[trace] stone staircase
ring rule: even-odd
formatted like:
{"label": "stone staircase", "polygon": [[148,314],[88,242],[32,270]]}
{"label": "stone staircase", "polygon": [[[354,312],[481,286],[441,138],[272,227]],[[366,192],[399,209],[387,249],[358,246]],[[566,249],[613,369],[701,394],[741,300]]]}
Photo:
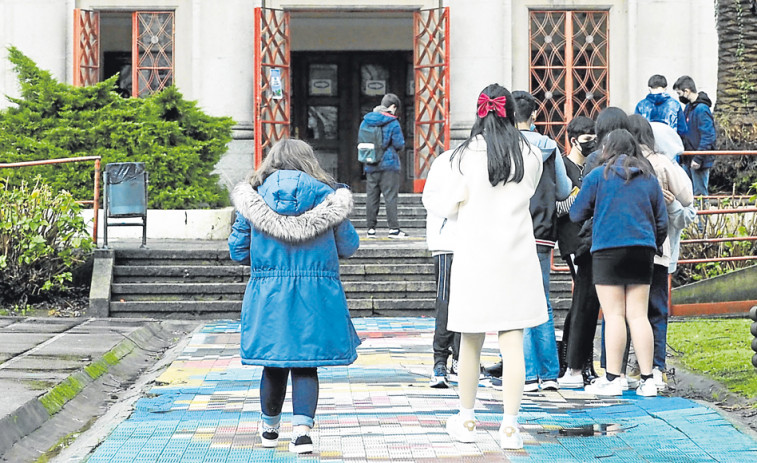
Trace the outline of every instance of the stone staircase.
{"label": "stone staircase", "polygon": [[[118,317],[192,318],[214,319],[239,317],[249,269],[230,260],[225,241],[198,242],[176,240],[148,242],[148,249],[140,249],[136,245],[114,244],[113,249],[97,252],[110,260],[110,264],[96,262],[93,280],[93,292],[96,278],[107,282],[108,287],[101,290],[100,309],[92,315]],[[433,261],[425,246],[425,213],[419,195],[403,194],[400,198],[400,227],[409,233],[410,239],[394,240],[386,238],[386,224],[382,206],[380,210],[377,239],[365,238],[365,194],[356,194],[352,220],[361,235],[361,246],[355,255],[341,262],[340,271],[351,314],[357,316],[433,316],[435,289]],[[552,276],[551,293],[556,322],[560,324],[570,303],[570,276],[566,273],[557,273]]]}

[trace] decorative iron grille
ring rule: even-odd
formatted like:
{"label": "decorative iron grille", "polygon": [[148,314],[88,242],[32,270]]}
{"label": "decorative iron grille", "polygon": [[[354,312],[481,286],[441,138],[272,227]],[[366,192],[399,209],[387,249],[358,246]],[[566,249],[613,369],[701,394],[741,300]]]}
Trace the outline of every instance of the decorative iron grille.
{"label": "decorative iron grille", "polygon": [[174,12],[157,12],[135,11],[132,16],[132,32],[133,36],[132,55],[132,79],[133,85],[132,96],[143,97],[156,93],[173,83],[174,69]]}
{"label": "decorative iron grille", "polygon": [[609,12],[605,10],[589,11],[530,11],[530,92],[540,101],[536,125],[542,127],[540,131],[567,147],[566,126],[573,117],[581,115],[593,118],[609,103],[609,43]]}
{"label": "decorative iron grille", "polygon": [[450,133],[449,114],[450,77],[449,64],[449,8],[443,8],[415,11],[414,16],[415,126],[414,134],[414,192],[422,191],[429,168],[434,158],[449,147],[449,137]]}
{"label": "decorative iron grille", "polygon": [[[265,154],[276,141],[288,137],[290,132],[290,93],[290,66],[289,13],[282,10],[263,8],[255,8],[255,65],[254,110],[255,166],[259,166]],[[278,73],[278,84],[271,78],[274,73]]]}
{"label": "decorative iron grille", "polygon": [[75,42],[74,51],[74,65],[73,84],[76,86],[84,86],[93,84],[99,82],[100,54],[100,42],[99,38],[100,24],[99,13],[94,11],[74,9],[74,38]]}

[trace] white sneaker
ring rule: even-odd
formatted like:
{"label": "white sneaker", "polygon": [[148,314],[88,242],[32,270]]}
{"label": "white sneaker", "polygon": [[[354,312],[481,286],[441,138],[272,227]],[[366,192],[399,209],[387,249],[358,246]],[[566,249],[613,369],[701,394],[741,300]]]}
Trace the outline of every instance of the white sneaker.
{"label": "white sneaker", "polygon": [[658,367],[652,369],[653,379],[658,391],[664,391],[667,387],[667,385],[664,378],[663,373]]}
{"label": "white sneaker", "polygon": [[517,426],[505,426],[503,422],[499,429],[500,445],[502,449],[508,449],[515,450],[523,448],[523,440],[519,430]]}
{"label": "white sneaker", "polygon": [[259,432],[261,439],[262,447],[267,448],[273,448],[277,447],[279,436],[279,426],[272,427],[260,422]]}
{"label": "white sneaker", "polygon": [[657,396],[657,387],[653,378],[651,379],[641,380],[640,384],[636,390],[636,394],[640,396],[649,397],[653,397]]}
{"label": "white sneaker", "polygon": [[586,386],[584,390],[588,393],[600,396],[622,396],[622,391],[621,378],[616,378],[612,381],[607,380],[606,376],[602,376],[592,382],[592,384]]}
{"label": "white sneaker", "polygon": [[475,420],[463,420],[462,416],[458,413],[449,418],[446,423],[446,430],[452,438],[460,442],[469,443],[475,442],[476,436],[476,424]]}
{"label": "white sneaker", "polygon": [[553,380],[546,380],[548,381],[543,381],[541,384],[541,389],[544,390],[552,390],[554,391],[559,390],[560,387],[557,381]]}
{"label": "white sneaker", "polygon": [[565,375],[557,379],[558,384],[561,388],[572,389],[580,389],[584,387],[583,375],[579,372],[576,374],[570,374],[570,372],[566,371]]}
{"label": "white sneaker", "polygon": [[622,391],[626,391],[630,389],[635,389],[637,388],[639,384],[639,380],[636,379],[631,377],[625,376],[621,377],[620,378]]}
{"label": "white sneaker", "polygon": [[524,392],[535,392],[539,390],[539,385],[538,381],[535,381],[531,382],[526,382],[524,386]]}
{"label": "white sneaker", "polygon": [[408,237],[407,233],[399,229],[391,229],[388,234],[388,238],[395,239],[404,239]]}

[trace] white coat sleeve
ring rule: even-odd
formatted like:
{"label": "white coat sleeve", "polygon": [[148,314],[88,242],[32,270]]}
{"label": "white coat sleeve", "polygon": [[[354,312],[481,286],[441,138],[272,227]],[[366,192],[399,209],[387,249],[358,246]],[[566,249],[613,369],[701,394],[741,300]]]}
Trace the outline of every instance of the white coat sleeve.
{"label": "white coat sleeve", "polygon": [[467,198],[467,188],[458,167],[457,157],[450,163],[450,156],[453,151],[446,151],[438,156],[434,161],[428,174],[422,196],[422,201],[429,214],[445,218],[456,218],[460,204]]}

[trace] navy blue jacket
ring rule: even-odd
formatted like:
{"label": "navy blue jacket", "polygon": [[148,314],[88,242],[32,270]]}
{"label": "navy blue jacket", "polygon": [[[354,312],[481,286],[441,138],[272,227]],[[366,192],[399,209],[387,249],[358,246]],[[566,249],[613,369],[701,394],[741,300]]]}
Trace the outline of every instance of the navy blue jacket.
{"label": "navy blue jacket", "polygon": [[334,190],[329,186],[302,172],[284,170],[272,173],[256,191],[248,182],[237,184],[232,193],[232,201],[237,210],[237,217],[228,240],[231,259],[250,265],[250,274],[241,309],[241,356],[243,364],[277,367],[310,367],[351,364],[357,357],[356,349],[360,342],[349,315],[346,298],[339,276],[339,258],[351,256],[358,249],[359,237],[347,217],[352,207],[352,197],[347,189]]}
{"label": "navy blue jacket", "polygon": [[609,169],[605,179],[605,167],[601,166],[588,173],[584,179],[580,190],[570,211],[571,221],[578,222],[593,217],[591,252],[618,247],[641,246],[657,250],[666,239],[668,223],[667,209],[659,182],[654,175],[643,175],[638,168],[630,168],[630,178],[627,178],[622,166],[626,156],[621,156],[616,164]]}
{"label": "navy blue jacket", "polygon": [[[697,99],[693,102],[686,105],[684,112],[689,129],[688,133],[682,137],[685,150],[690,151],[701,151],[714,150],[716,145],[716,134],[713,117],[710,108],[713,104],[705,92],[699,92]],[[700,164],[701,168],[709,168],[713,166],[715,156],[711,155],[696,155],[694,156],[683,156],[682,162],[689,164],[694,161]]]}
{"label": "navy blue jacket", "polygon": [[643,116],[650,122],[661,122],[666,124],[677,131],[679,135],[685,135],[688,131],[688,127],[682,106],[679,102],[666,93],[650,93],[642,100],[637,105],[634,112]]}
{"label": "navy blue jacket", "polygon": [[361,126],[382,126],[384,155],[378,165],[365,165],[365,172],[368,173],[379,171],[400,171],[401,167],[398,153],[404,151],[405,141],[397,117],[389,113],[374,110],[364,116]]}

